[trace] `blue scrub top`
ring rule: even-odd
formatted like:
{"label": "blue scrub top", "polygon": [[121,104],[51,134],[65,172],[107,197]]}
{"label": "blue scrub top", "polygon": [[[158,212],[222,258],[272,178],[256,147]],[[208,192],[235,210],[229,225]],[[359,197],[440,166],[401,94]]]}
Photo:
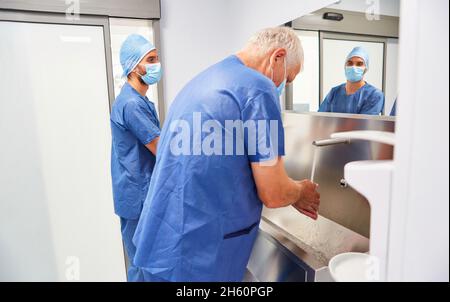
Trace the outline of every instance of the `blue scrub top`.
{"label": "blue scrub top", "polygon": [[[261,216],[262,202],[258,197],[250,162],[262,162],[284,154],[284,130],[282,125],[280,105],[275,86],[271,80],[254,70],[247,67],[235,56],[230,56],[203,72],[188,83],[174,100],[161,134],[157,161],[148,194],[134,239],[137,249],[134,261],[136,265],[141,267],[158,278],[170,281],[241,281],[256,237]],[[244,135],[236,135],[231,145],[235,153],[224,156],[227,133],[226,121],[243,121],[272,121],[278,137],[271,136],[269,131],[262,131],[264,123],[258,129],[259,141],[265,141],[271,152],[266,152],[261,148],[252,149],[248,132]],[[204,148],[198,154],[199,141],[210,146],[208,138],[214,126],[222,136],[213,145],[218,144],[215,154],[208,155]],[[178,140],[182,127],[192,129],[188,134],[189,142],[184,153],[171,152],[182,144]],[[201,116],[204,129],[196,125],[194,113]],[[241,144],[245,146],[242,154],[235,150]]]}
{"label": "blue scrub top", "polygon": [[147,149],[145,145],[151,142],[160,135],[160,125],[154,104],[146,97],[141,96],[132,86],[126,83],[114,103],[112,108],[110,121],[112,133],[111,169],[112,177],[115,212],[118,216],[128,219],[138,219],[141,212],[144,200],[148,189],[156,159],[154,155]]}
{"label": "blue scrub top", "polygon": [[397,99],[395,99],[393,106],[391,110],[390,116],[396,116],[396,107]]}
{"label": "blue scrub top", "polygon": [[345,113],[356,114],[379,115],[383,111],[385,99],[383,92],[375,87],[367,83],[354,94],[348,96],[345,89],[346,85],[345,83],[332,89],[320,106],[319,112],[324,112]]}

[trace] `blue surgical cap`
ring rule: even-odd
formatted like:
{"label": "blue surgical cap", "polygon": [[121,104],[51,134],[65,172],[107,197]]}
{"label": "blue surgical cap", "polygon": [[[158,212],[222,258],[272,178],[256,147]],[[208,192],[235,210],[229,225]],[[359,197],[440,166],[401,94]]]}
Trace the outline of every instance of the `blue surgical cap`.
{"label": "blue surgical cap", "polygon": [[349,54],[346,59],[346,62],[350,59],[354,57],[358,57],[364,60],[365,64],[367,69],[369,69],[369,55],[367,51],[364,48],[360,47],[355,47]]}
{"label": "blue surgical cap", "polygon": [[120,60],[123,70],[123,76],[128,76],[145,56],[150,52],[156,49],[155,46],[142,36],[137,34],[132,34],[124,41],[121,47],[120,54]]}

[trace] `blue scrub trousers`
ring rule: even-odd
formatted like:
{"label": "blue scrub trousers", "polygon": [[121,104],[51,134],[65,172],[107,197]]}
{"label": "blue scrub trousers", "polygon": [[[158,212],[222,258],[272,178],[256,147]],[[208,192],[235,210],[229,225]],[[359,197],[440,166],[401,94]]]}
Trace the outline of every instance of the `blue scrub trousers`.
{"label": "blue scrub trousers", "polygon": [[145,270],[142,270],[143,276],[145,282],[154,282],[158,283],[159,282],[170,282],[166,280],[156,276],[152,274]]}
{"label": "blue scrub trousers", "polygon": [[142,270],[134,265],[134,257],[136,252],[136,248],[132,241],[134,235],[138,224],[138,220],[134,220],[126,219],[121,217],[120,219],[121,225],[121,229],[122,237],[125,248],[129,262],[129,265],[127,275],[127,282],[144,282],[144,276]]}

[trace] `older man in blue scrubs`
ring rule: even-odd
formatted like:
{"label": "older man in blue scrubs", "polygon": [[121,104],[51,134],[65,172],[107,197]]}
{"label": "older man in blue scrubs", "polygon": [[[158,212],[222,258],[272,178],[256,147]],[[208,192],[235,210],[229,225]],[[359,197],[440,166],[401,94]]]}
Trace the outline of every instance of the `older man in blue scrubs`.
{"label": "older man in blue scrubs", "polygon": [[289,178],[283,165],[284,145],[284,130],[282,125],[279,96],[286,82],[292,82],[300,71],[303,63],[303,49],[295,32],[287,28],[270,28],[257,33],[242,51],[230,56],[199,74],[182,89],[171,106],[167,121],[162,131],[157,160],[149,191],[134,239],[137,249],[134,263],[143,270],[145,281],[242,281],[258,229],[263,205],[272,208],[294,205],[298,211],[314,219],[318,218],[319,196],[316,185],[308,180],[296,181]]}
{"label": "older man in blue scrubs", "polygon": [[349,54],[346,59],[345,68],[345,73],[347,82],[332,89],[326,97],[319,108],[319,112],[349,113],[354,114],[379,115],[382,113],[384,107],[385,99],[383,92],[365,81],[364,76],[369,69],[369,56],[366,50],[361,47],[355,47]]}
{"label": "older man in blue scrubs", "polygon": [[115,212],[120,218],[123,241],[129,261],[128,281],[143,281],[143,275],[140,269],[135,266],[133,260],[136,249],[132,241],[152,175],[156,159],[157,146],[160,134],[160,126],[155,106],[146,96],[149,86],[157,83],[161,77],[161,66],[156,48],[150,42],[140,35],[130,35],[122,45],[120,53],[120,60],[124,71],[123,75],[127,80],[113,105],[110,120],[112,132],[112,153],[111,164]]}

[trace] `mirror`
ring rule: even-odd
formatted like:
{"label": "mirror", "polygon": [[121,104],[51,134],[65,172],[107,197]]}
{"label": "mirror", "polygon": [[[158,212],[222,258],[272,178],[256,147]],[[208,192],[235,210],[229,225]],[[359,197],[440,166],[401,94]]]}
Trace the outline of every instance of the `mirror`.
{"label": "mirror", "polygon": [[[338,3],[294,20],[288,24],[296,31],[302,42],[305,55],[303,70],[286,90],[286,109],[298,112],[323,112],[380,115],[390,116],[398,93],[397,81],[398,44],[399,34],[399,0],[379,0],[375,1],[355,0],[343,0]],[[355,47],[360,47],[353,57],[349,55]],[[360,57],[365,55],[369,57],[368,62]],[[363,75],[357,75],[363,70]]]}

